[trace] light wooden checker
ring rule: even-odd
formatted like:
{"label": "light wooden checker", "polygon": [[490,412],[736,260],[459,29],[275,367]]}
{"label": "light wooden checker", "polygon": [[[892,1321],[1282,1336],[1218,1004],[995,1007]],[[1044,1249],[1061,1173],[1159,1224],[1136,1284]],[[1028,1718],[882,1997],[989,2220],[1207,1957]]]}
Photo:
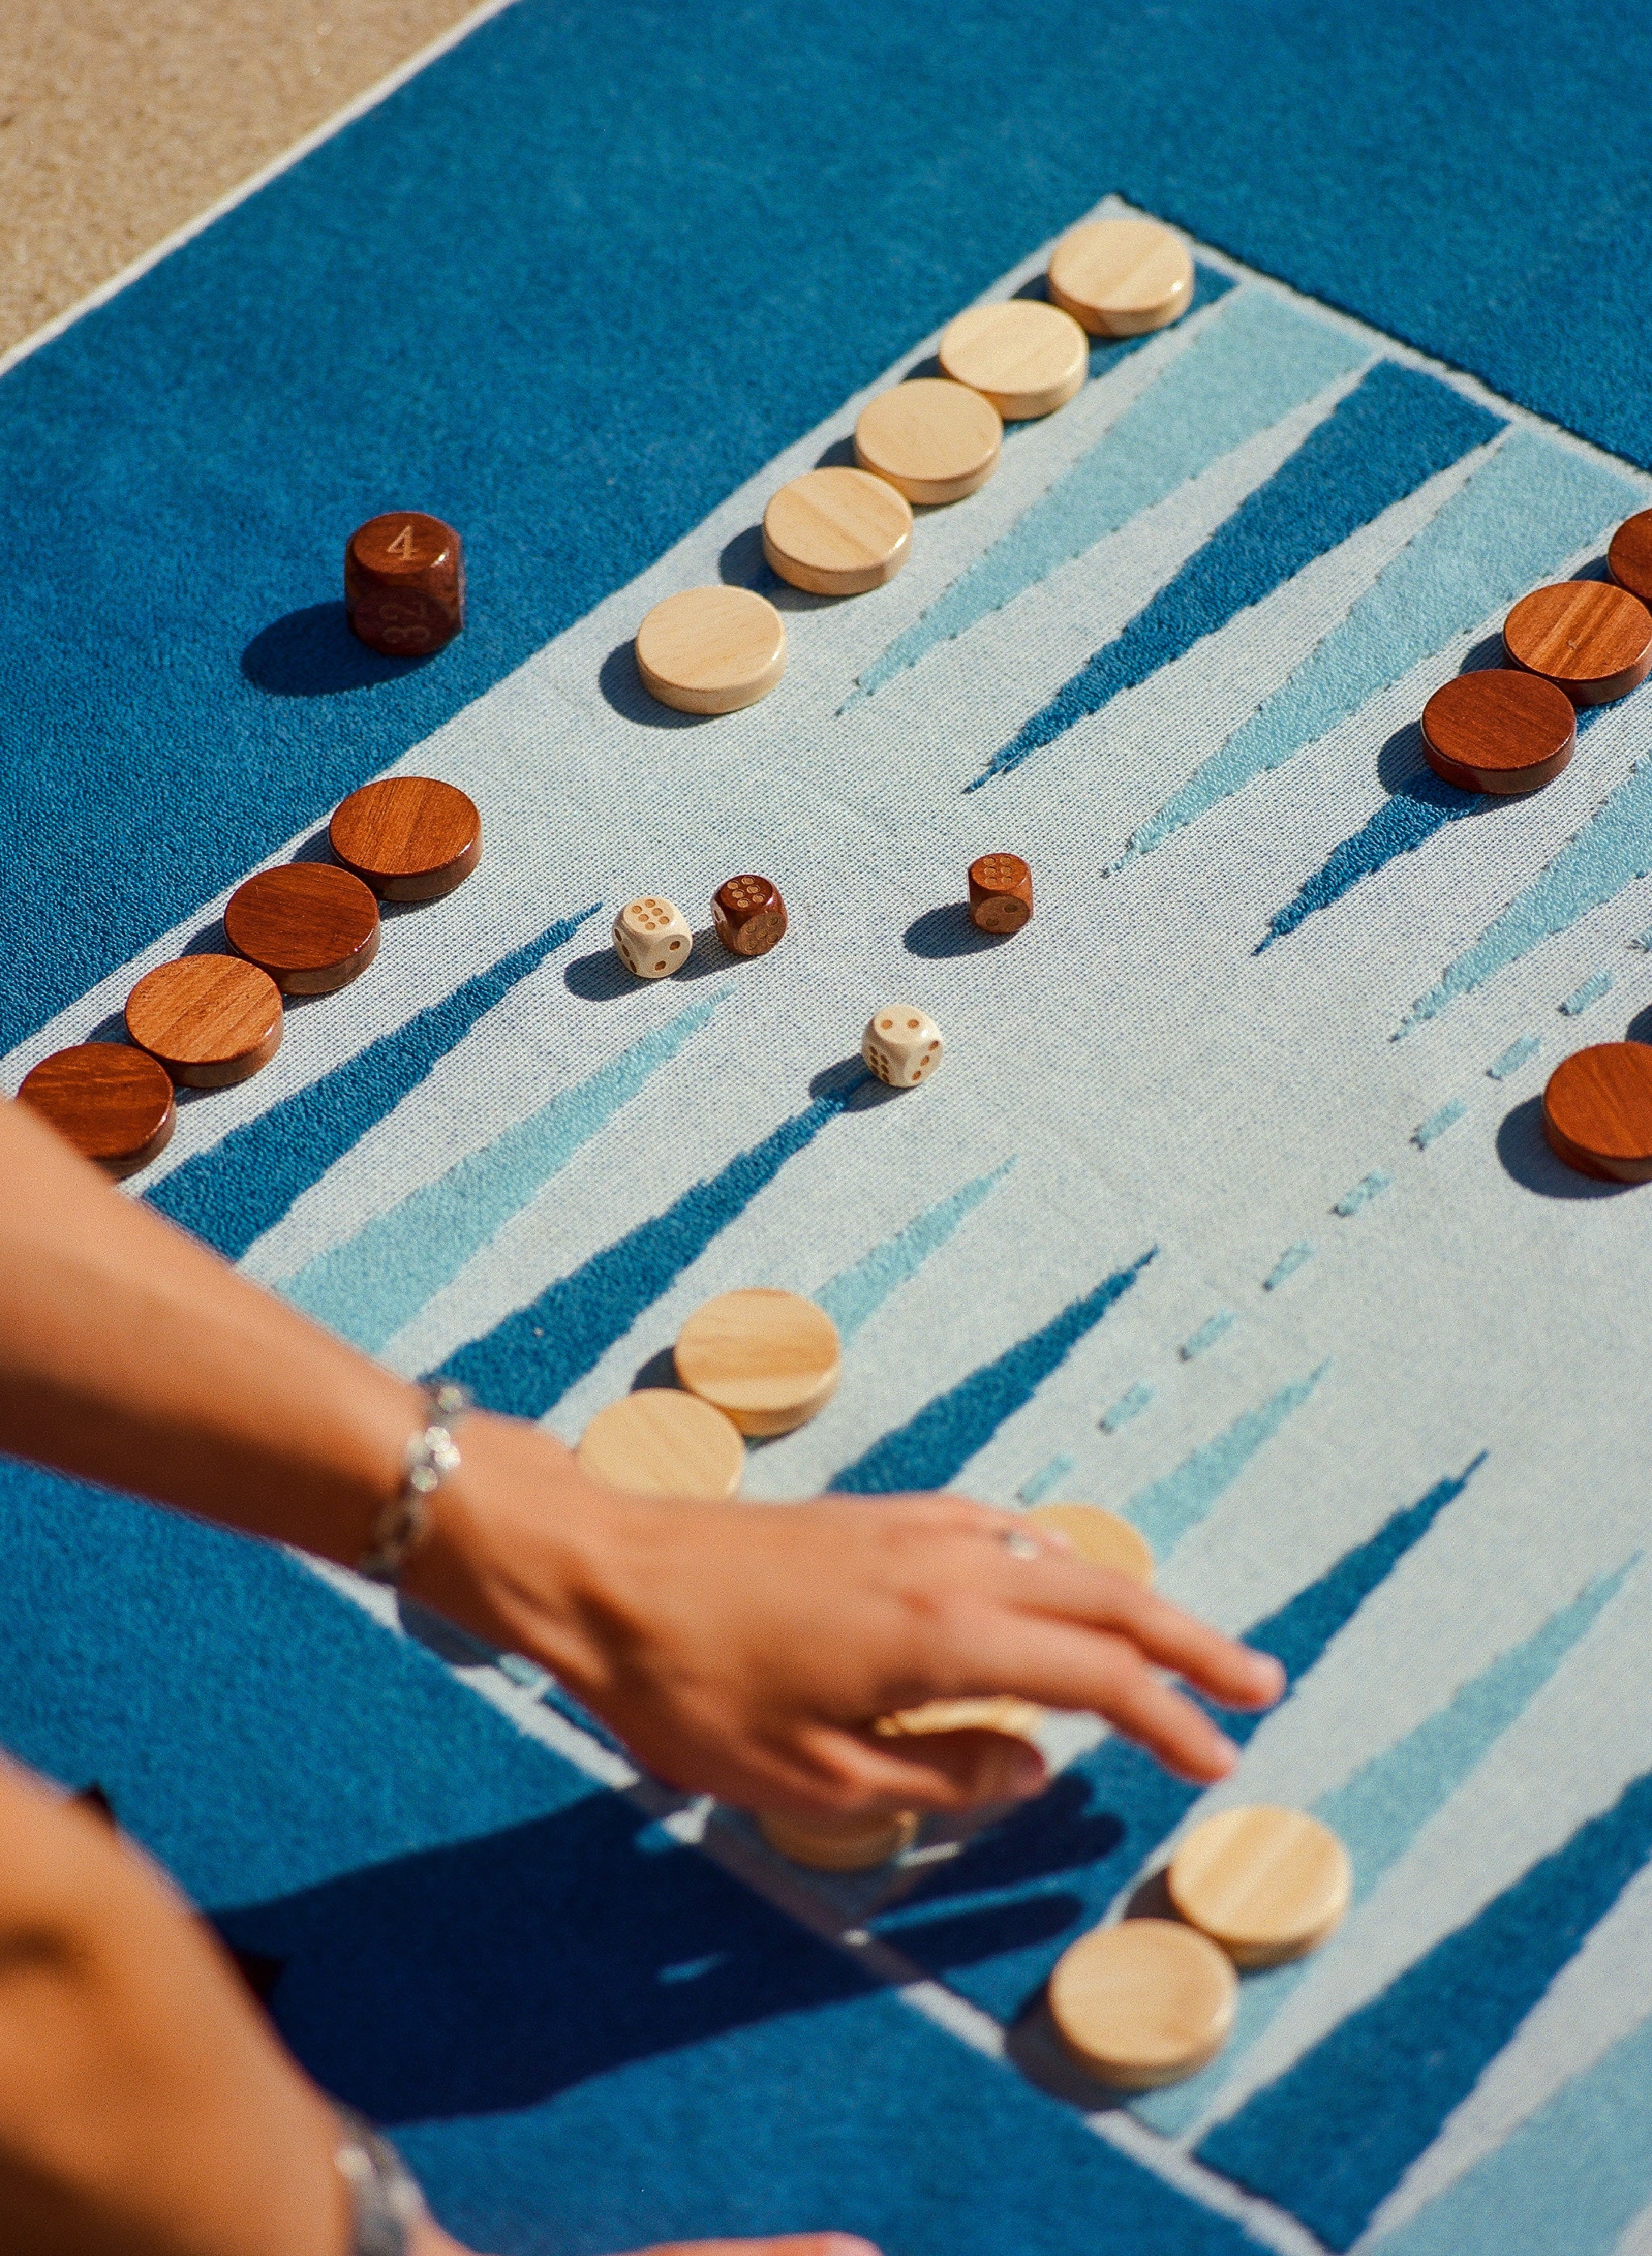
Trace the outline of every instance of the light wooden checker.
{"label": "light wooden checker", "polygon": [[868,404],[856,424],[854,443],[858,464],[890,483],[911,503],[934,505],[957,501],[977,490],[995,471],[1002,450],[1002,422],[995,406],[978,391],[944,377],[919,377],[900,384]]}
{"label": "light wooden checker", "polygon": [[763,515],[763,535],[765,558],[777,575],[804,590],[832,596],[864,593],[889,581],[909,560],[913,520],[910,502],[885,479],[862,469],[834,465],[809,471],[782,488],[771,498]]}
{"label": "light wooden checker", "polygon": [[248,1078],[272,1059],[283,1036],[283,1012],[279,991],[266,972],[238,956],[201,953],[157,966],[136,983],[125,1005],[125,1025],[131,1040],[158,1060],[178,1083],[198,1088],[221,1088]]}
{"label": "light wooden checker", "polygon": [[1192,303],[1195,280],[1192,258],[1184,240],[1163,223],[1143,218],[1124,217],[1083,222],[1063,237],[1052,255],[1046,277],[1051,299],[1092,334],[1121,338],[1163,328],[1178,319]]}
{"label": "light wooden checker", "polygon": [[1217,2055],[1230,2034],[1236,2007],[1238,1982],[1230,1959],[1204,1935],[1175,1921],[1140,1918],[1095,1929],[1066,1949],[1050,1977],[1047,1996],[1051,2021],[1066,2052],[1089,2074],[1115,2089],[1145,2090],[1172,2083],[1195,2073]]}
{"label": "light wooden checker", "polygon": [[965,1731],[985,1731],[1024,1739],[1034,1739],[1046,1713],[1039,1705],[1013,1695],[936,1699],[879,1719],[873,1728],[879,1736],[889,1738],[934,1736]]}
{"label": "light wooden checker", "polygon": [[911,1846],[918,1832],[918,1819],[914,1813],[898,1813],[893,1815],[839,1820],[800,1820],[765,1814],[757,1819],[760,1832],[770,1847],[790,1861],[818,1871],[866,1871],[886,1863]]}
{"label": "light wooden checker", "polygon": [[840,1370],[840,1348],[836,1328],[822,1309],[798,1294],[768,1288],[747,1288],[721,1294],[702,1305],[682,1327],[673,1352],[679,1384],[728,1418],[746,1435],[767,1436],[790,1432],[818,1414],[836,1390]]}
{"label": "light wooden checker", "polygon": [[588,1477],[633,1492],[715,1500],[732,1498],[738,1491],[744,1470],[745,1447],[740,1434],[727,1417],[704,1401],[672,1388],[639,1389],[598,1412],[587,1425],[576,1450],[577,1463]]}
{"label": "light wooden checker", "polygon": [[724,715],[754,704],[775,687],[784,674],[788,659],[784,624],[775,607],[751,589],[707,584],[665,598],[646,615],[636,636],[635,651],[640,675],[650,694],[671,709],[699,715]]}
{"label": "light wooden checker", "polygon": [[938,352],[945,374],[984,395],[1005,421],[1022,421],[1046,416],[1072,398],[1084,384],[1088,367],[1088,345],[1085,333],[1072,316],[1058,307],[1037,300],[1018,299],[971,308],[956,317],[945,331]]}
{"label": "light wooden checker", "polygon": [[1302,1956],[1327,1940],[1346,1915],[1352,1893],[1352,1867],[1346,1848],[1334,1832],[1310,1815],[1282,1808],[1256,1804],[1224,1810],[1195,1828],[1173,1854],[1166,1876],[1170,1900],[1182,1917],[1217,1943],[1241,1967],[1262,1967]]}
{"label": "light wooden checker", "polygon": [[1066,1534],[1076,1555],[1086,1562],[1115,1569],[1148,1586],[1152,1583],[1155,1569],[1154,1554],[1143,1536],[1128,1521],[1104,1508],[1091,1504],[1053,1502],[1031,1507],[1023,1516],[1037,1524],[1055,1528]]}

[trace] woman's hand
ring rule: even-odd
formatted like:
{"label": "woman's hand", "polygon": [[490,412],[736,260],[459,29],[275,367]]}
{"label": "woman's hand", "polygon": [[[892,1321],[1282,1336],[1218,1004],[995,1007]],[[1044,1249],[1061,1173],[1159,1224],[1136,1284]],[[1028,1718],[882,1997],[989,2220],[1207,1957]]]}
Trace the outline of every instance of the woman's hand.
{"label": "woman's hand", "polygon": [[878,1718],[930,1699],[1013,1694],[1050,1708],[1092,1711],[1148,1748],[1180,1776],[1208,1783],[1231,1769],[1234,1751],[1201,1708],[1160,1680],[1169,1669],[1214,1701],[1237,1708],[1267,1705],[1283,1688],[1280,1668],[1117,1573],[1076,1560],[1061,1541],[1010,1514],[948,1496],[775,1505],[713,1504],[630,1497],[584,1482],[566,1450],[539,1428],[475,1414],[460,1428],[462,1472],[436,1493],[430,1534],[404,1572],[404,1587],[485,1638],[541,1661],[664,1779],[750,1808],[806,1817],[911,1808],[948,1809],[1038,1792],[1045,1777],[1035,1748],[986,1731],[889,1738],[874,1731]]}

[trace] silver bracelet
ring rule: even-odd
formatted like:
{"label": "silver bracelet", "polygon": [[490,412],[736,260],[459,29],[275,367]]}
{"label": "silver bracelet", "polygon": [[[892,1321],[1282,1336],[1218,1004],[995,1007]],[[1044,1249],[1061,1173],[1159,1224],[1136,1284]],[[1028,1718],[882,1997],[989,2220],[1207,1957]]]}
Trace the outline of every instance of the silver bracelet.
{"label": "silver bracelet", "polygon": [[349,2256],[406,2256],[411,2233],[427,2214],[419,2188],[395,2148],[353,2110],[339,2107],[341,2139],[334,2154],[335,2165],[349,2189],[353,2229]]}
{"label": "silver bracelet", "polygon": [[459,1469],[461,1459],[450,1428],[472,1404],[469,1390],[456,1382],[439,1380],[424,1385],[430,1421],[409,1438],[404,1453],[403,1482],[397,1492],[376,1517],[356,1570],[365,1577],[393,1585],[407,1556],[424,1534],[427,1519],[427,1500],[442,1481]]}

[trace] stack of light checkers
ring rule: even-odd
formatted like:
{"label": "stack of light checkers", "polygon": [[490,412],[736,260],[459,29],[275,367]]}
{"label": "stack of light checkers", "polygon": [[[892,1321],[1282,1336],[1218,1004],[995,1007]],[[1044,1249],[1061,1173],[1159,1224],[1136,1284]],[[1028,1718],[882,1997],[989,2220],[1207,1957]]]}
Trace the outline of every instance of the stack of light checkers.
{"label": "stack of light checkers", "polygon": [[[1193,263],[1183,238],[1154,220],[1123,218],[1086,222],[1063,236],[1048,264],[1045,301],[1020,298],[967,309],[943,333],[938,353],[942,376],[913,377],[869,402],[854,431],[855,467],[825,467],[805,473],[771,497],[763,519],[763,555],[776,575],[802,590],[828,596],[860,596],[887,583],[909,560],[913,532],[912,506],[946,506],[979,490],[999,466],[1004,424],[1048,416],[1076,396],[1088,374],[1088,336],[1124,337],[1166,327],[1187,311],[1193,295]],[[720,585],[690,589],[666,598],[646,615],[636,636],[636,659],[643,687],[661,703],[692,715],[727,715],[759,701],[785,673],[787,638],[780,611],[754,590]]]}
{"label": "stack of light checkers", "polygon": [[375,960],[380,936],[379,899],[425,902],[449,893],[475,867],[481,853],[481,816],[465,793],[433,779],[397,776],[363,786],[338,806],[328,826],[334,863],[298,862],[260,871],[239,887],[225,906],[222,922],[230,953],[195,953],[158,965],[133,986],[123,1014],[130,1044],[91,1041],[53,1053],[32,1069],[18,1092],[76,1149],[118,1179],[134,1174],[166,1147],[176,1121],[174,1088],[221,1089],[249,1078],[273,1058],[283,1037],[283,996],[332,993],[360,975]]}
{"label": "stack of light checkers", "polygon": [[1047,1994],[1051,2020],[1066,2053],[1088,2073],[1114,2089],[1144,2090],[1179,2081],[1203,2068],[1220,2053],[1233,2027],[1239,1997],[1235,1969],[1267,1968],[1305,1955],[1329,1939],[1346,1914],[1352,1894],[1352,1870],[1346,1849],[1335,1834],[1312,1817],[1283,1808],[1249,1806],[1226,1809],[1194,1828],[1175,1851],[1164,1875],[1167,1892],[1178,1919],[1129,1918],[1093,1930],[1067,1949],[1051,1975]]}
{"label": "stack of light checkers", "polygon": [[[920,1821],[916,1812],[902,1811],[840,1819],[798,1819],[764,1813],[757,1822],[767,1844],[791,1862],[816,1870],[855,1871],[876,1867],[907,1851],[917,1840]],[[1102,1507],[1081,1503],[1050,1503],[1027,1510],[1021,1518],[1061,1536],[1077,1556],[1150,1585],[1155,1569],[1151,1549],[1134,1526]],[[874,1726],[878,1734],[889,1739],[981,1731],[1037,1744],[1044,1713],[1034,1703],[1012,1695],[939,1699],[884,1717]]]}

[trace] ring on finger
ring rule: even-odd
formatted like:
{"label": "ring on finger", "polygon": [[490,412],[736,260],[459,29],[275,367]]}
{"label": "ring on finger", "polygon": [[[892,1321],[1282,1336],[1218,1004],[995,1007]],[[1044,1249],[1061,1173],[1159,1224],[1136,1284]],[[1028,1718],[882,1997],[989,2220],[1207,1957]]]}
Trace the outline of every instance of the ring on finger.
{"label": "ring on finger", "polygon": [[1042,1547],[1023,1530],[1016,1527],[1009,1527],[1002,1531],[1001,1539],[1005,1547],[1013,1557],[1023,1560],[1034,1560],[1042,1556]]}

